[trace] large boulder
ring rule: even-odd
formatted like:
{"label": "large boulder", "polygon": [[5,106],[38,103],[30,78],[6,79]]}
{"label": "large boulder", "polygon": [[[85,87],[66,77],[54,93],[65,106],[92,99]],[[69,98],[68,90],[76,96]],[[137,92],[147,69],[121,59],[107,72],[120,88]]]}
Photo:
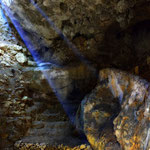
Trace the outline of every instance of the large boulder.
{"label": "large boulder", "polygon": [[149,108],[150,103],[149,96],[149,88],[150,84],[146,81],[137,76],[132,75],[125,72],[114,69],[102,69],[99,74],[99,82],[96,88],[90,94],[85,97],[81,104],[81,108],[78,110],[77,117],[77,127],[84,132],[88,140],[94,149],[107,149],[107,147],[115,149],[119,148],[118,141],[121,147],[120,148],[127,150],[131,149],[138,150],[143,149],[148,150],[150,147],[150,143],[149,132],[150,128],[149,115],[150,115]]}
{"label": "large boulder", "polygon": [[118,144],[115,136],[113,133],[113,120],[120,110],[120,105],[119,107],[118,99],[114,97],[110,90],[106,87],[102,87],[101,85],[98,85],[93,91],[82,100],[81,105],[77,113],[76,124],[77,129],[81,132],[85,133],[86,136],[93,149],[97,150],[101,150],[106,149],[111,147],[112,148],[117,149],[119,148],[119,144]]}
{"label": "large boulder", "polygon": [[[33,0],[2,0],[0,5],[9,19],[11,28],[18,39],[17,42],[10,32],[10,28],[6,27],[7,22],[0,23],[2,27],[1,29],[2,33],[0,47],[0,58],[1,62],[0,71],[1,80],[0,111],[2,128],[0,128],[0,135],[2,146],[10,145],[24,135],[31,135],[28,133],[33,133],[31,127],[38,126],[37,128],[43,128],[43,119],[48,120],[45,116],[53,116],[57,120],[54,115],[46,110],[58,111],[64,115],[58,117],[60,121],[67,118],[59,103],[62,103],[65,110],[74,124],[75,113],[83,97],[96,85],[96,68],[101,68],[109,66],[129,70],[137,65],[136,69],[143,64],[149,64],[148,59],[150,55],[149,44],[150,39],[149,20],[150,17],[149,0],[138,0],[134,1],[124,0],[114,0],[110,1],[100,0],[88,1],[70,0],[39,0],[34,2]],[[90,110],[87,114],[81,113],[80,122],[78,122],[78,127],[85,132],[93,148],[108,148],[112,147],[119,148],[118,140],[122,147],[126,149],[143,147],[142,142],[145,143],[144,148],[148,146],[149,137],[145,135],[148,130],[148,122],[144,114],[142,122],[135,122],[133,115],[135,111],[142,109],[147,114],[145,101],[137,104],[132,109],[128,103],[131,91],[136,89],[131,87],[132,90],[126,91],[126,86],[131,83],[136,86],[137,84],[145,87],[145,85],[141,85],[144,81],[123,73],[113,70],[106,69],[101,71],[100,76],[101,82],[93,92],[95,97],[90,96],[84,99],[81,105],[81,112],[85,109]],[[126,121],[132,129],[127,136],[123,127],[124,123],[122,120]],[[141,125],[145,126],[145,130],[139,130],[143,133],[141,138],[139,138],[139,133],[133,130],[135,126],[141,129]],[[113,132],[113,118],[120,113],[114,122],[116,138]],[[39,133],[46,135],[47,126]],[[21,37],[28,50],[22,47]],[[91,129],[84,127],[84,119]],[[132,81],[141,81],[141,83],[129,82]],[[127,109],[124,105],[124,102],[127,102]],[[119,81],[124,77],[128,79]],[[137,92],[142,93],[142,88]],[[132,119],[127,119],[130,114]],[[134,122],[134,127],[129,123]],[[97,109],[97,98],[99,103]],[[121,106],[121,113],[118,112]],[[101,91],[105,91],[103,96]],[[61,125],[65,126],[67,124],[63,123]],[[110,124],[104,128],[105,124]],[[60,133],[64,133],[62,128]],[[101,131],[101,135],[98,135],[99,131]],[[139,140],[140,145],[136,144]],[[130,111],[126,112],[128,107]],[[14,29],[14,25],[18,32]]]}

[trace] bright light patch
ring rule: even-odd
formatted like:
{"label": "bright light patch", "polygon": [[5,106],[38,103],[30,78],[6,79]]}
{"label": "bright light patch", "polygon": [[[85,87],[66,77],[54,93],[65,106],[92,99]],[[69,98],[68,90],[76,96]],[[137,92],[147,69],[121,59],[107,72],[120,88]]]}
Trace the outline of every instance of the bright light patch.
{"label": "bright light patch", "polygon": [[[10,19],[14,26],[18,32],[18,33],[24,42],[26,46],[29,50],[38,66],[40,66],[39,61],[40,63],[41,58],[39,54],[37,53],[35,49],[35,45],[30,36],[27,36],[25,31],[23,29],[19,21],[19,20],[16,19],[13,13],[10,8],[6,5],[2,3],[1,2],[2,7],[5,11],[7,15]],[[63,101],[61,93],[61,90],[60,92],[58,91],[57,90],[56,86],[52,79],[50,78],[49,74],[46,70],[45,71],[43,67],[39,67],[40,71],[41,70],[45,77],[48,81],[50,86],[53,90],[60,103],[61,103],[64,109],[68,115],[72,123],[74,122],[74,119],[72,114],[70,114],[70,107],[67,106],[69,105],[64,104]]]}
{"label": "bright light patch", "polygon": [[13,0],[1,0],[3,4],[9,7],[11,5],[12,1]]}
{"label": "bright light patch", "polygon": [[[65,98],[65,101],[63,96],[62,98],[62,90],[57,88],[57,85],[50,76],[48,72],[41,66],[41,62],[42,58],[36,49],[35,46],[36,45],[30,36],[27,36],[27,34],[25,30],[23,28],[20,23],[20,20],[17,19],[9,6],[12,4],[12,0],[0,0],[2,7],[18,32],[18,33],[24,42],[26,46],[29,50],[38,66],[40,67],[40,69],[49,83],[50,86],[53,90],[59,101],[62,105],[64,109],[68,115],[72,123],[74,124],[75,119],[75,115],[74,106],[71,106],[69,102],[68,103]],[[64,40],[70,49],[72,49],[75,54],[79,57],[81,61],[89,66],[89,69],[93,70],[94,73],[95,71],[95,70],[91,65],[90,67],[90,62],[80,54],[80,52],[72,42],[63,34],[61,30],[57,28],[52,20],[45,14],[43,10],[38,7],[38,5],[33,1],[35,0],[31,0],[32,3],[35,7],[40,13],[47,21],[52,28],[52,29],[56,31],[60,37]],[[51,64],[51,62],[46,62],[49,64]]]}

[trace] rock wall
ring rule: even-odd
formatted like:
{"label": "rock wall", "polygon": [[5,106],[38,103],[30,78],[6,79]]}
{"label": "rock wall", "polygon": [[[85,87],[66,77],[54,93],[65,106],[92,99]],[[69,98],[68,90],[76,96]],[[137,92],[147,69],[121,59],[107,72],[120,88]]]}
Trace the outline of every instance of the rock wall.
{"label": "rock wall", "polygon": [[[8,21],[1,22],[0,55],[0,60],[1,64],[0,68],[1,84],[0,89],[1,93],[0,98],[0,107],[1,125],[0,129],[1,147],[13,149],[14,142],[17,149],[26,148],[39,148],[42,144],[45,147],[50,146],[56,142],[56,147],[60,144],[70,144],[70,146],[83,144],[82,140],[77,135],[78,139],[72,136],[72,128],[68,121],[69,117],[74,125],[75,115],[79,105],[84,96],[92,90],[96,84],[98,75],[97,73],[99,69],[110,67],[117,68],[140,75],[149,80],[149,72],[146,71],[150,69],[150,52],[149,48],[150,36],[150,4],[148,0],[136,0],[132,1],[126,0],[113,0],[109,1],[105,0],[80,0],[61,0],[57,1],[53,0],[39,0],[35,1],[31,0],[8,0],[10,1],[1,0],[1,7],[7,17]],[[100,139],[99,143],[95,143],[95,139],[99,141],[99,136],[94,129],[90,119],[86,121],[91,125],[91,129],[95,132],[94,138],[89,134],[87,137],[90,143],[95,149],[100,148],[110,148],[112,143],[112,148],[120,148],[117,139],[123,148],[127,149],[132,146],[127,147],[123,131],[117,131],[118,125],[117,120],[115,124],[116,137],[113,133],[113,123],[111,122],[112,126],[103,131],[101,138],[104,134],[104,139]],[[95,118],[100,115],[104,121],[109,120],[110,111],[115,112],[115,116],[121,110],[116,110],[117,103],[109,103],[112,96],[109,91],[108,98],[108,103],[112,104],[112,109],[105,113],[103,109],[93,112]],[[93,99],[89,102],[95,103],[97,96]],[[96,128],[102,123],[97,120]],[[120,113],[117,119],[124,117]],[[106,99],[106,95],[102,95],[102,99]],[[138,149],[137,144],[133,148]],[[67,132],[68,138],[64,137]],[[6,25],[10,25],[11,30]],[[121,124],[118,128],[123,128]],[[109,136],[113,138],[107,140]],[[101,101],[97,100],[101,105]],[[83,145],[83,149],[87,146]],[[124,114],[124,107],[122,111]],[[101,114],[105,115],[104,118]]]}
{"label": "rock wall", "polygon": [[[42,144],[42,148],[55,147],[55,148],[62,144],[62,149],[65,145],[67,148],[77,146],[80,150],[80,145],[84,143],[80,137],[80,135],[78,138],[73,135],[72,126],[74,119],[76,111],[83,97],[95,86],[97,79],[95,72],[91,71],[87,66],[81,63],[77,63],[79,64],[74,66],[70,66],[63,68],[57,67],[53,65],[46,65],[41,63],[38,67],[31,54],[26,47],[20,45],[19,38],[18,41],[15,37],[16,32],[13,28],[11,31],[8,25],[7,20],[3,21],[3,15],[0,21],[2,30],[1,33],[2,35],[0,41],[0,103],[0,149],[21,149],[25,146],[27,148],[39,148]],[[82,146],[86,148],[86,145],[82,145]]]}
{"label": "rock wall", "polygon": [[[126,68],[130,65],[132,67],[137,65],[136,61],[137,57],[133,47],[133,38],[130,33],[127,33],[127,28],[137,23],[150,18],[149,13],[149,4],[148,0],[139,0],[133,1],[123,0],[115,1],[117,0],[107,1],[98,0],[90,1],[71,1],[66,0],[54,1],[42,1],[25,0],[21,1],[17,0],[13,0],[2,9],[7,8],[6,13],[13,21],[17,20],[20,24],[25,32],[26,36],[33,40],[32,41],[34,48],[40,57],[39,59],[46,62],[51,62],[60,65],[66,65],[76,63],[80,60],[84,62],[88,61],[93,64],[93,63],[99,66],[99,68],[111,66],[111,67]],[[13,11],[11,18],[8,13],[9,8],[11,13]]]}
{"label": "rock wall", "polygon": [[[64,138],[64,135],[68,135],[71,131],[70,132],[71,125],[69,125],[68,116],[73,124],[74,120],[75,113],[84,95],[90,91],[94,87],[96,82],[96,78],[93,73],[92,73],[83,65],[78,66],[80,67],[75,67],[63,69],[52,67],[51,68],[47,67],[43,68],[26,66],[26,64],[23,65],[22,63],[17,65],[17,57],[12,64],[13,56],[9,56],[11,61],[3,64],[0,69],[1,84],[0,91],[1,91],[0,100],[1,112],[0,110],[1,120],[0,119],[1,125],[0,130],[1,144],[2,148],[6,147],[12,148],[14,143],[22,137],[27,136],[26,144],[27,143],[32,141],[32,143],[36,142],[48,144],[52,146],[53,141],[55,141],[56,145],[65,143],[61,140]],[[14,44],[11,48],[11,52],[16,50]],[[7,53],[11,54],[9,50],[5,44],[5,51],[7,48]],[[47,139],[53,135],[52,141]],[[41,137],[44,135],[46,136],[45,140]],[[57,126],[49,125],[50,122]],[[52,132],[55,128],[56,132]],[[3,56],[3,62],[5,59]],[[60,128],[62,130],[59,132]],[[7,65],[11,64],[11,66]],[[62,106],[64,109],[63,111]],[[37,136],[36,131],[38,134]]]}

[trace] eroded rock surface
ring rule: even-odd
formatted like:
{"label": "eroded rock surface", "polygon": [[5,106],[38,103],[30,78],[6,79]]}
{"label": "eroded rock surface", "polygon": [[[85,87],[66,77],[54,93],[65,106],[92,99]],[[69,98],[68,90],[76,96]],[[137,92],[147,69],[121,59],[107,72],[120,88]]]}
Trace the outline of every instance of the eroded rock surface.
{"label": "eroded rock surface", "polygon": [[[80,102],[86,94],[92,90],[96,84],[97,79],[96,74],[96,70],[100,68],[111,67],[119,68],[130,71],[133,69],[135,73],[145,77],[145,70],[150,69],[150,64],[149,60],[150,54],[149,46],[150,38],[150,5],[149,0],[137,0],[133,1],[125,0],[113,0],[109,1],[101,0],[87,1],[71,0],[61,0],[57,1],[51,0],[41,0],[35,1],[31,0],[2,0],[1,6],[5,12],[11,26],[12,32],[7,21],[0,21],[1,28],[0,47],[0,92],[0,107],[1,125],[0,129],[1,147],[11,148],[15,142],[15,148],[30,149],[47,148],[56,142],[56,148],[66,148],[63,146],[57,147],[59,144],[65,144],[68,149],[70,146],[83,144],[80,138],[72,137],[72,129],[65,114],[69,115],[71,121],[74,123],[75,114]],[[100,84],[81,102],[81,109],[78,113],[79,120],[77,127],[86,134],[87,138],[94,149],[144,149],[149,148],[149,83],[137,77],[115,70],[107,69],[100,72]],[[87,146],[77,146],[77,149],[83,149]],[[26,46],[22,43],[21,38],[25,42]],[[17,30],[19,34],[14,30],[14,25]],[[64,137],[67,132],[68,137]]]}
{"label": "eroded rock surface", "polygon": [[[96,78],[89,72],[88,76],[87,71],[83,66],[68,69],[50,68],[26,67],[4,67],[4,66],[0,68],[1,85],[0,89],[1,93],[1,99],[0,103],[1,107],[1,123],[2,123],[0,135],[2,139],[2,145],[9,141],[10,143],[10,147],[12,146],[11,144],[20,138],[26,135],[27,137],[27,141],[40,142],[50,142],[47,144],[51,144],[55,141],[57,143],[58,138],[63,139],[63,135],[67,135],[72,130],[69,130],[70,126],[67,118],[62,108],[63,107],[67,114],[70,118],[73,124],[75,114],[78,107],[82,98],[88,91],[94,87],[96,82]],[[56,125],[62,122],[62,125],[56,128],[50,125],[51,122]],[[63,141],[59,140],[59,144],[65,143]],[[52,141],[48,139],[53,135]],[[87,82],[92,80],[90,79],[93,79],[93,83]],[[9,146],[8,142],[6,146]],[[89,86],[89,89],[86,87]],[[70,138],[66,138],[66,140]],[[45,138],[42,137],[45,136]]]}
{"label": "eroded rock surface", "polygon": [[[125,0],[121,0],[101,1],[103,0],[86,1],[82,0],[82,1],[75,0],[71,1],[66,0],[52,1],[42,0],[36,1],[32,0],[25,1],[13,0],[8,3],[1,1],[7,5],[3,7],[7,16],[11,18],[12,22],[17,20],[21,26],[24,32],[21,34],[24,39],[33,52],[40,56],[40,61],[49,62],[54,63],[60,65],[67,65],[76,63],[80,61],[86,62],[87,60],[92,63],[98,64],[99,68],[111,66],[120,68],[124,67],[131,68],[139,62],[135,62],[138,58],[135,52],[133,40],[131,35],[125,33],[129,30],[127,28],[145,20],[149,20],[150,17],[149,12],[149,0],[139,0],[133,1]],[[16,28],[20,28],[17,23]]]}
{"label": "eroded rock surface", "polygon": [[[85,97],[81,104],[80,110],[78,110],[77,119],[77,127],[81,130],[86,134],[88,140],[94,149],[106,149],[111,146],[112,149],[122,149],[129,150],[129,149],[138,150],[143,149],[148,150],[150,147],[149,131],[150,129],[149,123],[150,125],[149,118],[150,114],[149,107],[150,106],[149,97],[150,92],[149,91],[150,84],[145,80],[139,78],[139,77],[131,75],[121,71],[113,69],[105,69],[100,71],[99,76],[99,84],[90,94]],[[121,147],[119,148],[118,141]],[[116,140],[115,135],[117,138]]]}
{"label": "eroded rock surface", "polygon": [[[0,40],[0,109],[0,149],[8,149],[10,150],[15,148],[19,149],[23,149],[25,145],[26,149],[34,148],[39,148],[42,144],[42,147],[49,148],[65,148],[65,146],[69,148],[77,147],[77,149],[80,149],[80,145],[88,148],[87,145],[81,145],[85,143],[79,135],[74,135],[72,127],[70,123],[69,116],[73,124],[76,110],[82,98],[87,93],[95,86],[97,79],[94,72],[92,71],[85,65],[80,63],[75,66],[64,68],[59,68],[52,65],[43,64],[43,63],[37,65],[29,51],[24,47],[18,44],[18,42],[15,38],[12,31],[11,31],[5,26],[4,26],[2,34],[3,35]],[[0,24],[5,24],[2,19]],[[4,34],[7,30],[8,34]],[[14,39],[11,41],[11,37]],[[63,106],[60,104],[61,102]]]}
{"label": "eroded rock surface", "polygon": [[92,146],[95,150],[101,150],[106,149],[111,145],[113,146],[110,148],[118,149],[117,147],[119,146],[116,139],[114,133],[113,135],[113,130],[112,121],[118,112],[120,111],[118,101],[106,87],[98,86],[92,91],[92,93],[85,97],[81,104],[81,110],[78,110],[77,119],[77,129],[84,132],[87,137],[88,140]]}

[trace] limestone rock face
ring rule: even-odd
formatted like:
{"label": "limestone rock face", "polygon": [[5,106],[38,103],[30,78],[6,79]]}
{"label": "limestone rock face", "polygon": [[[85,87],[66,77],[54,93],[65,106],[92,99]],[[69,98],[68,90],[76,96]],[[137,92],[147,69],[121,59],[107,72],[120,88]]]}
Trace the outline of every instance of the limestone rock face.
{"label": "limestone rock face", "polygon": [[[150,95],[149,88],[150,84],[146,81],[136,76],[131,75],[121,71],[113,69],[105,69],[100,71],[99,76],[100,81],[97,87],[93,90],[91,94],[87,95],[82,102],[80,110],[78,110],[77,118],[77,127],[81,129],[86,135],[88,140],[94,149],[104,149],[111,145],[111,142],[113,146],[119,146],[117,142],[118,141],[122,149],[128,150],[129,149],[139,150],[140,149],[144,149],[148,150],[150,145],[149,132],[150,128],[149,123],[150,125],[149,118],[149,93]],[[116,140],[115,135],[117,138]]]}
{"label": "limestone rock face", "polygon": [[[79,145],[78,148],[83,149],[86,147],[80,139],[72,136],[72,128],[68,120],[68,116],[74,125],[74,122],[77,109],[78,109],[76,123],[79,131],[85,133],[86,136],[93,149],[108,149],[131,149],[135,150],[142,149],[146,150],[150,148],[149,137],[150,132],[149,117],[149,83],[135,76],[113,69],[105,69],[100,71],[99,76],[99,82],[96,87],[97,78],[96,71],[103,68],[110,67],[119,68],[129,71],[135,67],[135,73],[140,74],[144,72],[139,72],[143,64],[150,69],[150,50],[149,46],[150,40],[150,4],[149,0],[86,0],[35,0],[1,0],[0,7],[0,14],[2,9],[7,17],[8,21],[3,21],[2,15],[0,15],[0,149],[5,148],[11,149],[14,146],[19,149],[24,148],[45,148],[52,145],[56,142],[56,146],[62,144]],[[91,93],[84,98],[85,94]],[[96,86],[92,93],[91,91]],[[60,149],[64,146],[59,146]]]}
{"label": "limestone rock face", "polygon": [[[8,2],[2,1],[2,5],[6,15],[15,23],[16,19],[19,23],[16,23],[16,28],[20,29],[20,24],[24,32],[20,33],[26,43],[33,53],[33,54],[37,56],[39,61],[51,62],[60,65],[66,65],[70,64],[75,63],[80,60],[83,61],[87,60],[100,65],[100,67],[106,67],[112,65],[117,65],[118,67],[128,65],[128,62],[131,62],[135,55],[132,54],[133,50],[131,45],[126,44],[126,39],[118,40],[117,38],[123,30],[132,25],[136,23],[150,18],[148,5],[149,5],[148,0],[135,0],[137,1],[121,0],[117,1],[115,0],[107,1],[99,0],[89,1],[81,0],[83,1],[75,0],[71,1],[67,0],[61,0],[57,1],[49,0],[51,1],[43,0],[36,1],[32,0],[27,1],[25,0],[12,0]],[[107,46],[105,45],[107,40],[111,41]],[[128,57],[123,57],[124,55],[128,55]],[[110,63],[113,61],[113,64]],[[110,45],[109,49],[108,45]],[[40,58],[38,57],[40,54]]]}
{"label": "limestone rock face", "polygon": [[[84,144],[80,138],[74,138],[72,134],[72,127],[69,121],[69,116],[74,123],[75,112],[82,98],[87,93],[95,86],[97,79],[94,72],[87,67],[83,64],[79,63],[78,65],[65,68],[59,68],[55,66],[49,64],[41,63],[37,66],[30,52],[24,47],[18,44],[18,41],[13,37],[11,42],[10,40],[14,35],[4,26],[1,38],[0,39],[0,149],[13,149],[14,145],[16,149],[21,149],[25,144],[27,148],[31,147],[33,148],[40,147],[41,144],[43,148],[44,147],[58,147],[58,145],[64,144],[64,146],[69,147],[78,146],[79,149],[81,144]],[[0,24],[7,24],[1,20],[3,19],[0,18]],[[8,35],[4,33],[7,31]],[[63,106],[60,104],[62,102]],[[70,116],[67,115],[70,113]]]}

